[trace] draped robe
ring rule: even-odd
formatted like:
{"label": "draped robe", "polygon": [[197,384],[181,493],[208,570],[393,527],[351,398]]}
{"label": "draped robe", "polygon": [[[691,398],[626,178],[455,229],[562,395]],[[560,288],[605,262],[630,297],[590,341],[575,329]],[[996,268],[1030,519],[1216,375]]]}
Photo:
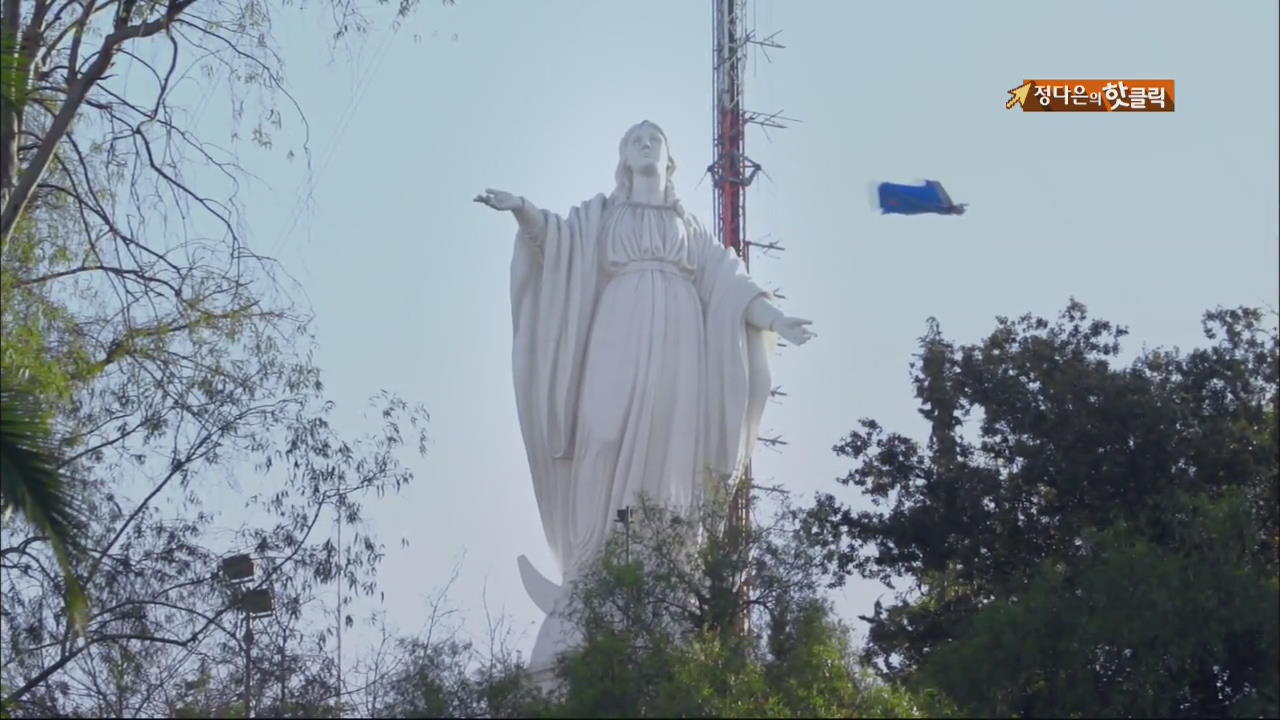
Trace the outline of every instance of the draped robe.
{"label": "draped robe", "polygon": [[[641,493],[654,503],[682,512],[703,497],[707,482],[738,476],[750,452],[770,389],[767,356],[776,336],[745,323],[747,305],[767,293],[750,280],[735,253],[719,244],[691,217],[670,206],[647,205],[596,196],[561,216],[543,210],[544,229],[537,237],[519,230],[512,259],[513,370],[519,419],[543,528],[565,583],[557,588],[520,557],[527,590],[546,613],[563,599],[568,586],[602,551],[617,509],[637,503]],[[556,633],[545,625],[530,661],[537,662]]]}

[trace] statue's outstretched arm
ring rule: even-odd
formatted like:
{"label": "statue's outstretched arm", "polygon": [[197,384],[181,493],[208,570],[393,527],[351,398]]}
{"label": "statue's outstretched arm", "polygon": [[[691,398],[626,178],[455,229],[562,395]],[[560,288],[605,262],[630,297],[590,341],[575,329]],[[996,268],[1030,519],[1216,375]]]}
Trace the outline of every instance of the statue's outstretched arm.
{"label": "statue's outstretched arm", "polygon": [[544,235],[546,222],[544,213],[532,203],[521,197],[521,205],[512,211],[522,232],[527,236],[533,238],[540,238]]}
{"label": "statue's outstretched arm", "polygon": [[545,218],[540,209],[523,197],[499,190],[488,188],[484,194],[476,196],[473,200],[499,211],[511,211],[518,222],[521,231],[528,236],[534,238],[541,237],[545,228]]}
{"label": "statue's outstretched arm", "polygon": [[817,336],[805,326],[812,324],[809,320],[787,316],[766,300],[762,295],[752,301],[746,308],[746,322],[757,328],[776,332],[786,340],[796,345],[800,345]]}
{"label": "statue's outstretched arm", "polygon": [[745,320],[751,325],[762,330],[772,330],[774,322],[783,318],[784,314],[767,301],[764,296],[758,296],[747,306]]}

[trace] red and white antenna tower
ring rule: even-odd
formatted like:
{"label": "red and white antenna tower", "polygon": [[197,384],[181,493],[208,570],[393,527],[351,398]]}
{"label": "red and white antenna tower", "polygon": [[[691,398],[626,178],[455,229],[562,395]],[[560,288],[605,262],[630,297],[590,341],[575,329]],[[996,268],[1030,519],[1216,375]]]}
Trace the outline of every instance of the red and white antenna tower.
{"label": "red and white antenna tower", "polygon": [[[750,248],[755,245],[774,250],[783,250],[775,243],[754,243],[748,239],[746,228],[746,189],[761,171],[761,166],[746,154],[746,128],[752,124],[767,128],[783,128],[786,120],[779,113],[765,114],[746,110],[743,102],[746,61],[750,48],[783,48],[775,40],[777,33],[758,39],[746,21],[746,0],[712,0],[714,11],[714,42],[713,92],[716,100],[714,134],[714,161],[708,169],[714,184],[715,231],[723,243],[738,254],[748,271],[750,267]],[[750,460],[731,498],[730,519],[742,542],[750,530],[753,481]],[[769,446],[784,444],[779,437],[758,439]],[[745,612],[741,618],[743,630],[749,629],[749,619]],[[744,578],[743,593],[750,592]]]}

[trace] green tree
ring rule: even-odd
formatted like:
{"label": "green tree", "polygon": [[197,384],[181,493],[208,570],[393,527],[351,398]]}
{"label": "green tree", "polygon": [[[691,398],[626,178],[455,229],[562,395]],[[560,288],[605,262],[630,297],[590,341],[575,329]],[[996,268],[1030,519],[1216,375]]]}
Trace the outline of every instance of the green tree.
{"label": "green tree", "polygon": [[756,524],[742,542],[727,519],[726,504],[711,501],[687,517],[676,517],[646,504],[638,508],[629,533],[615,533],[597,570],[590,573],[576,586],[567,615],[582,632],[579,649],[563,657],[557,670],[562,691],[551,714],[574,717],[910,717],[939,712],[945,706],[922,693],[914,696],[867,673],[853,651],[849,630],[821,597],[815,552],[796,535],[795,514],[785,504],[767,524]]}
{"label": "green tree", "polygon": [[1105,530],[1084,534],[1086,553],[1075,564],[1045,562],[1020,596],[991,602],[965,624],[955,641],[937,648],[922,666],[921,680],[940,689],[971,713],[997,716],[1044,717],[1090,716],[1097,717],[1274,717],[1280,707],[1277,678],[1280,671],[1280,589],[1274,571],[1260,564],[1253,551],[1260,534],[1245,497],[1231,492],[1220,499],[1189,498],[1169,508],[1181,521],[1175,535],[1161,547],[1138,530],[1119,523]]}
{"label": "green tree", "polygon": [[[931,433],[926,448],[867,419],[834,450],[858,463],[841,482],[862,489],[871,507],[857,511],[825,493],[807,515],[807,533],[839,583],[849,572],[903,586],[889,606],[875,606],[864,656],[889,677],[935,683],[955,694],[970,713],[1224,715],[1254,707],[1276,714],[1275,595],[1277,536],[1277,333],[1273,316],[1254,309],[1215,310],[1203,318],[1209,346],[1191,351],[1144,350],[1127,366],[1116,362],[1124,329],[1090,317],[1074,300],[1055,323],[1039,318],[999,319],[995,332],[977,345],[952,345],[931,320],[914,367],[914,386]],[[1227,587],[1237,594],[1229,603],[1205,599]],[[1206,548],[1207,538],[1223,538],[1218,548]]]}
{"label": "green tree", "polygon": [[[92,713],[165,714],[173,707],[167,692],[195,654],[230,661],[212,664],[219,687],[228,685],[239,649],[225,622],[235,602],[213,575],[221,555],[244,550],[264,559],[261,583],[273,585],[280,611],[279,644],[263,660],[293,655],[258,702],[287,706],[303,694],[313,708],[324,700],[316,663],[304,662],[300,644],[333,642],[307,623],[316,588],[341,582],[352,592],[374,593],[382,546],[361,522],[363,503],[403,486],[412,476],[399,462],[405,448],[421,450],[424,413],[389,394],[376,399],[380,427],[367,438],[339,437],[331,427],[319,369],[313,363],[308,310],[295,303],[275,261],[257,254],[236,200],[245,173],[236,163],[244,143],[270,148],[276,132],[302,139],[305,117],[287,129],[287,110],[292,107],[270,28],[282,10],[272,3],[193,0],[98,2],[91,0],[12,0],[0,7],[0,207],[0,373],[33,395],[35,415],[48,426],[51,469],[89,521],[68,577],[57,542],[36,523],[6,523],[0,533],[0,634],[5,660],[0,672],[6,703],[18,714]],[[228,98],[237,125],[231,147],[219,147],[194,133],[178,89],[180,77],[203,82],[213,98],[224,80],[236,88]],[[62,593],[75,580],[92,600],[82,636],[73,637]],[[336,38],[360,33],[370,24],[350,2],[330,2]],[[337,514],[350,531],[341,550],[313,532]],[[208,501],[230,495],[243,499],[243,508],[224,517]],[[403,18],[418,3],[381,1],[391,18]],[[6,501],[18,495],[6,468]],[[121,72],[119,59],[128,55],[133,71]]]}
{"label": "green tree", "polygon": [[[4,628],[6,704],[40,717],[78,711],[95,716],[167,715],[173,709],[170,687],[200,676],[189,664],[193,656],[209,660],[217,701],[227,707],[241,701],[246,656],[239,610],[240,591],[227,585],[218,571],[220,559],[232,551],[250,552],[260,563],[251,587],[271,590],[275,614],[256,623],[251,658],[254,708],[319,707],[338,701],[327,659],[333,643],[333,627],[306,613],[320,588],[341,583],[352,593],[374,594],[383,547],[361,520],[364,502],[403,487],[413,476],[400,460],[408,430],[421,451],[423,415],[396,397],[383,397],[381,429],[367,438],[340,437],[328,422],[329,405],[314,399],[298,407],[294,414],[272,418],[272,432],[261,435],[260,463],[270,496],[245,503],[256,520],[237,527],[218,524],[216,515],[196,510],[196,517],[173,519],[143,510],[135,518],[111,516],[90,537],[121,536],[117,550],[91,556],[104,559],[87,583],[93,602],[83,636],[71,639],[65,630],[65,613],[42,592],[52,581],[33,545],[4,547]],[[341,514],[350,540],[339,548],[323,530],[323,522]],[[215,544],[211,535],[225,536]]]}
{"label": "green tree", "polygon": [[[648,505],[635,508],[630,530],[613,537],[599,565],[574,587],[567,617],[583,630],[576,650],[561,657],[556,671],[559,687],[548,694],[537,687],[520,662],[491,626],[489,650],[483,654],[458,634],[459,627],[442,621],[453,611],[441,611],[442,594],[432,603],[427,630],[419,636],[395,639],[385,635],[382,647],[360,665],[368,681],[356,709],[371,717],[915,717],[943,715],[951,708],[937,693],[912,693],[877,678],[856,658],[849,631],[819,595],[813,552],[795,537],[794,514],[787,509],[766,526],[755,526],[748,542],[727,541],[725,513],[711,504],[681,520]],[[753,621],[744,631],[743,613]]]}

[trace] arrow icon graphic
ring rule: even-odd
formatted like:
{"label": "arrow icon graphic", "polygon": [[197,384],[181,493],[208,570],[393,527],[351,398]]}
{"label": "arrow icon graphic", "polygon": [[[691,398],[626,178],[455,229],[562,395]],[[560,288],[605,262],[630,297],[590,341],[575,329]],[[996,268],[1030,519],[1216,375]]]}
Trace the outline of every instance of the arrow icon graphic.
{"label": "arrow icon graphic", "polygon": [[1034,85],[1034,81],[1028,81],[1018,87],[1007,91],[1012,97],[1006,103],[1006,109],[1012,109],[1015,104],[1025,107],[1025,103],[1030,92]]}

